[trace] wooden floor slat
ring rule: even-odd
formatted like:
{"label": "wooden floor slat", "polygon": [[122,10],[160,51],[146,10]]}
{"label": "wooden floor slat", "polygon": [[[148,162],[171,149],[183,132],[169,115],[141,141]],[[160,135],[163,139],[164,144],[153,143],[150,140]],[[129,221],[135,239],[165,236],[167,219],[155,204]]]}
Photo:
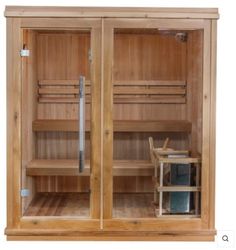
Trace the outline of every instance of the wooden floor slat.
{"label": "wooden floor slat", "polygon": [[127,194],[114,194],[113,203],[114,201],[113,213],[113,217],[118,218],[154,218],[155,216],[155,211],[153,206],[152,205],[153,198],[153,194],[147,193],[140,193],[134,194],[136,193],[130,194],[131,193]]}
{"label": "wooden floor slat", "polygon": [[[24,216],[74,216],[82,218],[89,218],[89,193],[38,193],[32,201],[25,213]],[[130,193],[126,194],[122,193],[114,193],[114,200],[113,217],[118,218],[155,218],[155,213],[154,208],[152,205],[153,194],[149,193]]]}
{"label": "wooden floor slat", "polygon": [[26,211],[24,215],[27,216],[75,216],[83,218],[89,218],[89,193],[38,193],[34,198]]}

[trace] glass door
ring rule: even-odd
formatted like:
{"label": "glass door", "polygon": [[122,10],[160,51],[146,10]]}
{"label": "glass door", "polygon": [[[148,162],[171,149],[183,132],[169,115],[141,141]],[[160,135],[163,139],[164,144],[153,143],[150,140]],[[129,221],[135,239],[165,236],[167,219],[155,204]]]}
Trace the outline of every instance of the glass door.
{"label": "glass door", "polygon": [[104,83],[104,129],[105,133],[104,142],[104,228],[115,230],[119,228],[134,230],[158,230],[159,228],[171,230],[181,227],[182,229],[197,228],[201,222],[201,172],[202,140],[202,120],[203,58],[203,36],[204,28],[200,23],[196,23],[194,29],[188,21],[184,22],[167,20],[116,20],[108,19],[105,23],[105,41],[104,52],[105,56]]}
{"label": "glass door", "polygon": [[[23,136],[22,173],[22,187],[21,191],[22,203],[22,216],[25,218],[34,217],[36,221],[46,217],[55,220],[69,218],[78,221],[78,230],[85,225],[89,228],[100,229],[100,180],[101,158],[100,154],[101,142],[100,57],[100,32],[100,20],[91,20],[89,27],[85,19],[77,22],[77,28],[68,27],[57,29],[50,28],[34,29],[23,29],[22,66],[22,102],[23,106],[22,131]],[[62,27],[71,24],[65,22]],[[82,219],[83,223],[79,223]]]}

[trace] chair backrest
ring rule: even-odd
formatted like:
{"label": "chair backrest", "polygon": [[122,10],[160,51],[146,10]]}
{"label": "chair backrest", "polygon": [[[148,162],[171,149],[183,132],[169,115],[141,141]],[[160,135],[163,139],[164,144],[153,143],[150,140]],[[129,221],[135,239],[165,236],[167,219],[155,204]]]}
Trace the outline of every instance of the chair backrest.
{"label": "chair backrest", "polygon": [[167,137],[164,142],[162,149],[165,150],[166,150],[169,142],[169,138]]}
{"label": "chair backrest", "polygon": [[151,137],[149,137],[149,141],[150,153],[151,160],[153,164],[155,164],[155,160],[154,151],[153,153],[154,147],[153,138]]}

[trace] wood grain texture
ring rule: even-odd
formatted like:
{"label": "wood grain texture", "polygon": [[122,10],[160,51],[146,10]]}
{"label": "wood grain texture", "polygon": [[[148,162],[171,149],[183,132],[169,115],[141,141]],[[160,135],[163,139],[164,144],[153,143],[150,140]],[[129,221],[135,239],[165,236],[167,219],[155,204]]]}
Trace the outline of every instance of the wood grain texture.
{"label": "wood grain texture", "polygon": [[[144,83],[163,82],[163,85],[169,81],[184,82],[186,73],[185,56],[186,58],[186,43],[177,42],[173,36],[160,35],[159,33],[150,34],[150,33],[143,31],[140,33],[121,33],[119,28],[118,31],[114,35],[114,54],[113,85],[120,82],[129,86],[130,82]],[[131,104],[116,104],[113,108],[113,120],[120,119],[126,120],[130,119],[143,120],[152,120],[154,116],[156,120],[160,120],[177,119],[185,119],[185,111],[186,107],[184,99],[178,99],[169,96],[169,99],[161,96],[156,102],[163,103],[179,102],[179,105],[171,104],[167,105],[155,104],[155,97],[151,96],[144,98],[139,97],[139,104],[135,104],[135,99],[129,96]],[[123,98],[123,103],[128,101]],[[137,30],[138,26],[133,29],[133,30]],[[134,22],[129,22],[131,26]],[[117,103],[115,98],[113,103]],[[111,20],[108,24],[112,24]],[[126,56],[123,56],[123,52]]]}
{"label": "wood grain texture", "polygon": [[191,145],[192,155],[196,155],[202,152],[202,106],[203,72],[203,31],[199,30],[199,31],[190,32],[188,37],[187,48],[187,63],[188,67],[187,80],[188,83],[187,88],[187,119],[192,121],[192,132],[190,137]]}
{"label": "wood grain texture", "polygon": [[22,143],[22,129],[21,124],[22,120],[21,105],[21,99],[22,95],[21,88],[21,58],[19,54],[20,50],[22,47],[22,34],[20,28],[20,24],[21,20],[18,18],[11,18],[7,20],[7,89],[7,227],[11,228],[15,227],[16,228],[18,227],[21,214],[21,199],[20,195],[21,185],[21,165]]}
{"label": "wood grain texture", "polygon": [[217,42],[217,24],[216,22],[212,20],[211,23],[211,116],[210,123],[211,121],[210,128],[211,128],[210,133],[210,177],[211,175],[210,181],[210,185],[209,190],[210,194],[209,215],[209,226],[211,229],[215,229],[215,160],[216,154],[215,156],[216,151],[215,146],[216,148],[216,74]]}
{"label": "wood grain texture", "polygon": [[23,229],[32,229],[30,230],[40,229],[41,231],[50,229],[51,230],[61,230],[63,227],[63,230],[72,230],[70,231],[78,230],[81,232],[98,231],[99,229],[99,220],[97,219],[85,218],[80,218],[76,219],[76,216],[63,216],[65,217],[57,216],[23,216],[20,222],[20,227]]}
{"label": "wood grain texture", "polygon": [[85,76],[86,80],[90,80],[89,66],[88,57],[88,51],[90,47],[90,32],[83,33],[78,31],[77,33],[71,32],[64,33],[59,31],[57,32],[40,32],[39,30],[37,37],[38,51],[37,49],[38,59],[38,77],[39,81],[46,79],[59,79],[57,80],[66,79],[79,79],[80,74],[81,75]]}
{"label": "wood grain texture", "polygon": [[[91,46],[91,36],[89,32],[67,32],[59,31],[55,32],[49,31],[39,31],[37,36],[38,74],[39,83],[44,80],[62,80],[79,79],[79,75],[83,75],[88,82],[90,79],[90,67],[88,59],[88,53]],[[45,119],[51,119],[62,116],[66,118],[78,119],[78,103],[59,104],[41,103],[38,106],[38,118]],[[88,120],[90,117],[90,105],[86,105],[86,114]],[[69,88],[70,81],[64,87]]]}
{"label": "wood grain texture", "polygon": [[[37,193],[27,209],[24,214],[24,216],[75,216],[78,218],[89,218],[89,193]],[[154,208],[151,204],[152,200],[152,194],[121,194],[114,194],[113,216],[120,218],[154,218],[155,216]]]}
{"label": "wood grain texture", "polygon": [[149,232],[127,231],[123,232],[109,231],[96,231],[84,232],[72,231],[68,232],[68,230],[46,230],[24,229],[9,229],[4,232],[8,235],[7,240],[27,240],[31,241],[40,240],[51,240],[55,241],[62,240],[72,241],[85,240],[93,240],[100,241],[98,240],[107,241],[144,241],[213,241],[216,233],[214,230],[191,230],[180,231],[172,230],[164,231],[159,230],[155,232]]}
{"label": "wood grain texture", "polygon": [[90,166],[90,162],[85,160],[85,164],[84,169],[82,173],[79,172],[79,160],[77,159],[71,160],[65,159],[57,160],[59,159],[53,160],[45,160],[42,159],[38,160],[33,160],[28,163],[26,173],[29,176],[90,176],[90,171],[91,173]]}
{"label": "wood grain texture", "polygon": [[[152,95],[148,98],[146,97],[142,97],[145,95],[135,95],[135,99],[133,95],[127,95],[124,94],[120,95],[115,95],[114,99],[114,103],[121,104],[148,104],[146,103],[155,104],[185,104],[186,100],[185,95]],[[78,104],[79,102],[78,98],[74,96],[78,95],[77,94],[73,94],[63,93],[63,95],[59,96],[58,94],[48,95],[41,95],[38,99],[39,103],[48,104]],[[91,102],[91,97],[88,95],[86,98],[86,104],[90,104]]]}
{"label": "wood grain texture", "polygon": [[[40,159],[42,160],[33,160],[29,162],[27,166],[26,173],[29,176],[90,176],[91,172],[90,165],[89,161],[85,162],[85,168],[83,172],[79,173],[78,169],[79,167],[79,163],[78,159],[68,160],[69,159],[53,160],[46,160]],[[113,176],[153,176],[153,166],[149,161],[145,160],[121,160],[119,161],[117,160],[113,162]]]}
{"label": "wood grain texture", "polygon": [[[91,172],[90,183],[91,195],[90,199],[91,209],[91,217],[94,219],[100,219],[101,209],[101,173],[102,163],[101,158],[102,130],[101,126],[102,114],[101,91],[101,30],[101,26],[97,27],[93,27],[91,33],[91,59],[90,63],[91,85],[91,139]],[[101,25],[101,22],[98,23]]]}
{"label": "wood grain texture", "polygon": [[[55,239],[76,240],[80,239],[111,240],[213,240],[216,232],[214,223],[215,161],[215,113],[216,29],[217,9],[135,8],[40,7],[25,7],[11,6],[6,8],[7,24],[7,45],[8,135],[8,170],[7,174],[8,196],[8,217],[6,234],[10,240],[50,240]],[[171,138],[169,147],[190,152],[192,157],[202,159],[193,161],[202,164],[195,176],[201,175],[199,183],[187,189],[201,194],[194,197],[195,201],[199,199],[199,213],[190,218],[180,217],[155,218],[150,204],[153,197],[153,184],[148,142],[150,135],[154,138],[155,145],[161,146],[167,137]],[[76,99],[78,93],[76,80],[81,73],[86,76],[89,96],[86,105],[87,132],[86,137],[86,159],[90,161],[91,168],[86,167],[85,176],[75,175],[77,164],[73,161],[78,158],[78,103]],[[20,58],[19,52],[24,42],[30,49],[31,58]],[[20,190],[23,186],[30,189],[31,193],[29,198],[20,199]],[[174,37],[177,32],[184,32],[187,36],[187,41],[181,42]],[[28,215],[22,217],[22,213],[30,203]],[[39,83],[39,101],[36,105],[35,98]],[[92,52],[92,61],[87,60],[89,48]],[[38,162],[46,160],[43,168]],[[28,170],[35,177],[26,176]],[[37,164],[27,168],[34,160]],[[30,204],[31,199],[37,191],[35,198]],[[180,191],[187,190],[181,187],[177,187]]]}
{"label": "wood grain texture", "polygon": [[[186,85],[183,81],[173,80],[166,80],[148,81],[138,80],[136,81],[119,81],[114,83],[114,89],[113,93],[114,97],[114,103],[186,103]],[[38,99],[39,103],[79,103],[78,93],[79,95],[78,80],[40,80],[38,90]],[[86,96],[86,103],[91,103],[91,96],[90,83],[91,82],[87,81],[85,90]]]}
{"label": "wood grain texture", "polygon": [[202,188],[201,197],[201,208],[202,228],[209,228],[209,214],[210,192],[210,185],[211,181],[210,174],[210,133],[211,127],[210,129],[211,121],[210,123],[211,113],[211,55],[211,25],[210,21],[205,21],[204,36],[204,44],[203,65],[204,69],[203,76],[203,87],[202,100],[203,98],[202,105],[203,105],[202,112],[202,160],[201,183]]}
{"label": "wood grain texture", "polygon": [[[116,132],[184,132],[188,133],[191,132],[191,123],[185,120],[161,120],[157,121],[153,120],[113,120],[113,131]],[[68,120],[54,119],[48,120],[50,119],[43,119],[45,120],[39,119],[41,120],[34,120],[32,126],[33,131],[59,131],[66,132],[64,131],[72,132],[76,132],[79,130],[78,125],[79,120]],[[86,131],[90,131],[90,121],[86,120]]]}
{"label": "wood grain texture", "polygon": [[[157,234],[154,236],[149,236],[145,233],[142,235],[137,236],[136,232],[134,236],[127,236],[126,234],[114,237],[114,235],[112,231],[108,237],[107,235],[93,236],[81,236],[79,233],[79,236],[60,236],[60,239],[58,239],[58,236],[29,236],[29,234],[26,236],[7,236],[7,240],[10,241],[26,241],[24,240],[31,241],[61,241],[59,240],[66,241],[90,241],[88,240],[95,241],[185,241],[189,242],[194,241],[194,242],[198,241],[207,242],[211,241],[215,241],[215,237],[211,235],[209,236],[195,236],[188,236],[184,235],[178,236],[165,236]],[[15,232],[17,231],[12,231]]]}
{"label": "wood grain texture", "polygon": [[171,19],[166,18],[164,19],[152,18],[148,18],[144,19],[140,18],[109,18],[110,23],[107,24],[107,26],[112,27],[119,29],[149,29],[170,30],[176,30],[174,31],[183,30],[196,30],[204,28],[204,20],[202,19],[179,19],[175,18]]}
{"label": "wood grain texture", "polygon": [[138,80],[140,79],[132,80],[128,80],[122,79],[124,80],[114,80],[113,85],[114,86],[186,86],[186,82],[182,80]]}
{"label": "wood grain texture", "polygon": [[31,17],[26,18],[22,18],[21,25],[22,28],[29,28],[38,30],[42,30],[55,31],[60,30],[67,31],[65,30],[71,31],[72,29],[75,30],[81,30],[82,32],[91,30],[90,29],[90,27],[98,27],[100,26],[99,22],[100,18],[83,18],[79,19],[73,18],[62,18],[64,17],[58,18],[46,18],[48,17],[43,18]]}
{"label": "wood grain texture", "polygon": [[135,95],[135,99],[133,95],[125,95],[121,94],[123,95],[115,95],[114,100],[114,104],[185,104],[186,102],[186,100],[185,95],[150,95],[149,99],[148,97],[148,93],[145,98],[144,95]]}
{"label": "wood grain texture", "polygon": [[113,39],[114,41],[113,33],[113,29],[106,26],[106,20],[104,20],[104,28],[103,32],[104,36],[104,43],[102,52],[104,56],[103,67],[103,124],[103,219],[108,219],[112,218],[112,209],[113,191],[112,193],[113,187],[112,169],[113,161],[113,95],[110,93],[113,93],[113,85],[112,87],[113,75],[112,71],[113,65]]}
{"label": "wood grain texture", "polygon": [[[79,79],[79,75],[84,75],[87,81],[91,82],[91,77],[90,66],[88,58],[88,53],[91,46],[91,35],[88,29],[87,30],[77,31],[49,31],[38,31],[37,38],[38,70],[38,79],[40,83],[53,83],[49,80],[58,80],[61,84],[61,80]],[[65,158],[72,159],[78,158],[78,133],[63,133],[61,134],[54,132],[52,133],[37,133],[37,151],[36,158],[43,159],[41,158],[58,159]],[[38,107],[37,114],[38,118],[43,118],[52,119],[56,117],[66,119],[78,119],[78,103],[57,104],[38,103]],[[88,190],[90,185],[88,177],[83,180],[71,178],[71,184],[67,176],[67,181],[63,185],[62,178],[54,177],[36,177],[36,183],[37,189],[40,190],[43,185],[46,192],[52,190]],[[90,159],[91,135],[86,134],[86,159]],[[91,109],[91,104],[86,105],[86,113],[87,119],[90,119]],[[74,26],[77,22],[77,26],[83,26],[84,21],[73,21]],[[68,88],[71,84],[71,82],[67,81],[64,87]],[[50,81],[44,82],[45,78]],[[91,119],[88,125],[90,128]],[[65,184],[64,188],[60,187]],[[90,84],[87,88],[91,88]],[[78,127],[77,123],[74,127]],[[61,122],[61,126],[64,127],[64,126]],[[66,23],[69,25],[69,21]]]}
{"label": "wood grain texture", "polygon": [[[39,120],[34,120],[32,124],[32,127],[33,131],[49,131],[74,132],[78,132],[79,130],[79,120],[65,119],[41,119]],[[87,132],[91,130],[90,127],[90,122],[91,121],[87,120],[85,122],[85,131]]]}
{"label": "wood grain texture", "polygon": [[141,193],[134,194],[124,193],[119,194],[115,193],[114,193],[113,202],[113,218],[155,218],[155,210],[153,205],[152,207],[153,195],[154,194],[148,193],[139,194]]}
{"label": "wood grain texture", "polygon": [[[183,87],[189,83],[184,84],[186,79],[186,43],[182,43],[177,41],[174,36],[170,36],[155,32],[152,33],[143,29],[129,29],[127,25],[124,29],[114,29],[114,43],[113,92],[114,96],[113,101],[113,130],[116,131],[116,119],[120,124],[120,131],[124,125],[124,131],[128,125],[134,124],[132,131],[137,133],[128,134],[115,133],[113,137],[113,159],[131,158],[134,159],[149,159],[148,140],[148,136],[154,136],[155,140],[158,140],[158,144],[164,140],[164,136],[170,136],[175,148],[184,149],[188,149],[188,137],[181,132],[181,128],[176,135],[171,134],[171,121],[176,115],[176,119],[173,123],[173,129],[177,131],[181,122],[180,119],[185,120],[186,115],[185,92]],[[143,183],[140,185],[136,186],[136,190],[150,191],[152,188],[150,184],[152,179],[136,177],[137,178],[121,179],[113,178],[114,183],[113,188],[119,187],[120,190],[134,190],[130,183]],[[135,93],[140,93],[136,91],[135,82],[141,86],[146,85],[143,91],[147,96],[141,102],[141,97],[139,97],[139,104],[135,103],[135,97],[128,95],[125,97],[130,100],[129,104],[125,102],[124,95],[122,102],[126,104],[117,104],[115,98],[116,94],[115,90],[117,85],[128,88]],[[174,94],[176,86],[181,87],[182,94],[181,95],[182,101],[173,100],[172,101],[163,95],[163,102],[159,101],[153,101],[149,93],[155,94],[154,84],[159,84],[155,86],[165,86],[165,91]],[[154,121],[152,130],[151,119],[160,119],[160,127]],[[144,132],[155,132],[154,134],[143,133]],[[149,28],[153,28],[154,24],[150,24]],[[156,132],[165,132],[165,135]],[[124,57],[120,50],[127,56]],[[136,25],[132,22],[128,22],[132,25]],[[143,129],[140,128],[143,121]],[[120,25],[115,23],[116,27]],[[175,102],[176,105],[170,104]],[[135,122],[139,119],[139,123]],[[167,122],[165,124],[164,118]],[[143,134],[140,134],[141,130]]]}
{"label": "wood grain texture", "polygon": [[113,176],[113,192],[116,193],[148,193],[153,192],[153,184],[152,177],[150,176]]}
{"label": "wood grain texture", "polygon": [[36,188],[37,192],[89,192],[90,188],[90,177],[88,176],[38,176],[36,177],[35,178],[36,184]]}
{"label": "wood grain texture", "polygon": [[[114,63],[113,76],[115,83],[116,81],[153,80],[180,80],[184,81],[186,72],[185,66],[186,48],[186,43],[178,42],[173,35],[171,36],[159,34],[151,34],[143,32],[139,34],[119,33],[115,33],[114,38]],[[126,54],[126,57],[122,56]]]}
{"label": "wood grain texture", "polygon": [[22,17],[124,17],[131,17],[146,18],[148,17],[165,18],[219,18],[218,9],[214,8],[145,8],[121,7],[117,8],[107,7],[54,7],[50,6],[46,7],[33,6],[35,7],[25,6],[6,6],[4,15],[7,17],[13,17],[11,16]]}
{"label": "wood grain texture", "polygon": [[[98,125],[100,117],[100,80],[99,76],[100,72],[100,29],[98,25],[94,25],[91,31],[91,36],[88,28],[79,31],[61,30],[54,31],[50,30],[43,30],[35,31],[37,35],[37,51],[32,51],[38,54],[37,70],[39,82],[39,86],[44,86],[51,90],[50,84],[55,85],[55,79],[68,90],[69,86],[74,85],[76,80],[70,81],[70,79],[76,79],[82,74],[86,76],[89,91],[94,99],[90,105],[86,105],[91,125],[91,134],[86,136],[86,146],[87,158],[91,157],[91,178],[84,178],[83,180],[72,178],[70,180],[67,178],[65,183],[63,178],[51,177],[52,178],[40,177],[36,178],[36,186],[37,190],[49,190],[85,190],[89,190],[89,184],[94,185],[94,182],[99,183],[96,187],[92,187],[91,200],[93,205],[91,209],[92,218],[99,218],[100,213],[99,209],[100,193],[99,189],[100,183],[99,171],[100,165],[99,155],[95,151],[100,148],[100,138],[101,131]],[[38,134],[37,133],[36,158],[44,156],[56,158],[64,155],[64,157],[76,157],[77,153],[77,146],[78,134],[65,134],[60,135],[56,133]],[[38,104],[38,116],[47,116],[51,119],[53,115],[59,114],[68,118],[77,118],[78,114],[78,104],[66,105],[56,105]],[[77,24],[78,28],[86,24],[86,20],[76,21],[68,20],[68,26]],[[90,47],[93,55],[91,66],[89,63],[88,54]],[[90,154],[90,148],[93,148],[94,154]],[[42,90],[38,91],[40,95],[45,94]],[[91,21],[89,26],[93,26],[94,21]],[[62,20],[58,20],[58,23],[62,23]],[[37,24],[36,20],[32,23]],[[22,22],[23,27],[26,23]],[[91,118],[90,115],[90,108],[91,110]],[[46,145],[51,145],[51,148]]]}
{"label": "wood grain texture", "polygon": [[148,147],[149,147],[148,142],[148,138],[152,136],[156,145],[161,148],[167,136],[170,138],[170,148],[177,148],[181,150],[185,150],[189,148],[188,139],[188,134],[179,132],[175,133],[176,132],[162,132],[158,133],[152,132],[141,132],[143,133],[137,132],[133,133],[115,132],[113,138],[114,136],[114,141],[113,145],[114,149],[113,154],[113,159],[116,160],[126,159],[127,160],[150,160],[150,155]]}
{"label": "wood grain texture", "polygon": [[188,231],[195,230],[200,230],[201,228],[201,219],[199,218],[174,218],[170,219],[166,218],[155,218],[157,219],[149,218],[112,218],[114,219],[110,219],[104,220],[104,230],[107,231],[141,231],[167,231],[177,230],[181,231],[184,230]]}
{"label": "wood grain texture", "polygon": [[[78,151],[78,133],[74,132],[54,132],[48,131],[50,132],[38,132],[37,135],[36,149],[37,148],[35,159],[77,159],[79,158]],[[85,159],[89,159],[91,155],[91,135],[87,132],[85,135]]]}
{"label": "wood grain texture", "polygon": [[75,216],[78,218],[86,218],[90,217],[89,193],[37,193],[36,195],[30,204],[27,210],[25,211],[24,216]]}
{"label": "wood grain texture", "polygon": [[[44,80],[39,80],[38,83],[40,86],[58,86],[56,85],[65,86],[79,86],[79,79],[42,79]],[[91,84],[91,82],[87,80],[85,80],[85,84],[86,86],[90,86]]]}

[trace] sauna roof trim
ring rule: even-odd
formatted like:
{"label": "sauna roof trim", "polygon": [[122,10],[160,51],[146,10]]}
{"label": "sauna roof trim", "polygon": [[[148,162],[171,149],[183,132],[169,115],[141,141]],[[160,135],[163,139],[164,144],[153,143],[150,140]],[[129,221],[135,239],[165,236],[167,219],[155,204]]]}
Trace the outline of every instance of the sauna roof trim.
{"label": "sauna roof trim", "polygon": [[211,19],[218,19],[219,17],[218,8],[162,8],[122,7],[64,7],[59,7],[49,6],[45,7],[41,6],[6,6],[5,9],[5,13],[4,13],[6,17],[112,17],[135,18],[188,18]]}

